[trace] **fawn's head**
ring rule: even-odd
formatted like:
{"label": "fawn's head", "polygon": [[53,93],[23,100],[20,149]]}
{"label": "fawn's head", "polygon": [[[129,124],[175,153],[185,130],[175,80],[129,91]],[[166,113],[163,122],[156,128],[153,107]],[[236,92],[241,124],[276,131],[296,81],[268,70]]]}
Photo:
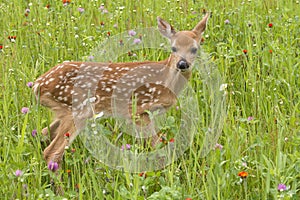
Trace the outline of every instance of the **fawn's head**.
{"label": "fawn's head", "polygon": [[158,28],[161,34],[166,37],[170,40],[171,46],[172,54],[170,58],[169,65],[183,72],[192,70],[190,69],[197,55],[197,52],[199,48],[199,45],[203,31],[205,30],[207,21],[209,16],[208,12],[203,19],[190,31],[176,31],[170,24],[159,17],[157,18],[158,24]]}

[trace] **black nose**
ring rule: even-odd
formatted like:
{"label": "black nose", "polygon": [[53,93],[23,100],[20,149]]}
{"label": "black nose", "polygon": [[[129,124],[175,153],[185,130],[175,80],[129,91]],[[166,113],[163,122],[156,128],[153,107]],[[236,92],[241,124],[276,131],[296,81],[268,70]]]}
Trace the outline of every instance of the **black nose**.
{"label": "black nose", "polygon": [[185,59],[181,59],[177,64],[177,68],[181,70],[188,69],[189,67],[189,65]]}

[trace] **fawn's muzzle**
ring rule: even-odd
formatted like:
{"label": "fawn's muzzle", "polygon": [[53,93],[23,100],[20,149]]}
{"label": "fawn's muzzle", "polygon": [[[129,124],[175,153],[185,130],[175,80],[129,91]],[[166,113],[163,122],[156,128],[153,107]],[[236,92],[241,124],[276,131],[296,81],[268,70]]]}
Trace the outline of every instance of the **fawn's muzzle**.
{"label": "fawn's muzzle", "polygon": [[186,59],[181,59],[177,64],[177,68],[181,70],[184,70],[189,68],[189,65]]}

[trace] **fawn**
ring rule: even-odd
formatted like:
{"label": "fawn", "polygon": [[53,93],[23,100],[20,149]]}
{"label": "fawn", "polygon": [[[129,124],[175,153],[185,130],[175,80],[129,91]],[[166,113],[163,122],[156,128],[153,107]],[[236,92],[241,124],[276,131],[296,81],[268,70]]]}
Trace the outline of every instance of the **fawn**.
{"label": "fawn", "polygon": [[[182,87],[181,83],[176,83],[176,77],[179,74],[187,80],[191,77],[192,65],[197,55],[202,34],[206,27],[209,16],[208,12],[199,23],[190,31],[176,31],[170,24],[157,16],[158,28],[161,34],[170,40],[172,54],[165,60],[157,62],[152,61],[120,63],[75,62],[65,62],[56,66],[41,76],[35,81],[33,89],[35,95],[40,104],[49,108],[55,113],[55,118],[49,127],[44,128],[41,132],[45,135],[50,134],[50,144],[44,151],[44,157],[47,162],[55,162],[60,163],[66,146],[70,145],[78,133],[79,127],[75,127],[74,116],[79,116],[79,123],[83,123],[85,119],[91,118],[93,113],[103,112],[105,116],[114,112],[111,105],[112,101],[112,97],[114,93],[119,94],[123,97],[130,99],[132,94],[137,97],[135,114],[141,118],[144,125],[149,123],[149,111],[154,111],[158,109],[167,109],[176,104],[176,95],[171,91],[160,83],[164,81],[174,82],[179,91]],[[133,79],[132,84],[138,83],[142,86],[132,92],[128,95],[123,95],[127,91],[117,87],[118,82],[121,87],[127,83],[118,80],[130,73],[133,75],[126,78]],[[148,69],[144,73],[152,72],[156,74],[156,82],[143,84],[143,78],[134,75],[134,69],[141,66],[141,69]],[[132,107],[125,108],[127,114],[132,112]],[[92,104],[92,108],[86,104]],[[88,93],[93,90],[95,93]],[[132,102],[128,100],[129,105]],[[162,67],[173,71],[166,70]]]}

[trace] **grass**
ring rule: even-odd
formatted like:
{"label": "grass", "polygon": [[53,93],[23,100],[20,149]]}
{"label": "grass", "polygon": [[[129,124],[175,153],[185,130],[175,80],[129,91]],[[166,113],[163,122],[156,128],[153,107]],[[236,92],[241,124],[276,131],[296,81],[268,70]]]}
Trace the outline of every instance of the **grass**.
{"label": "grass", "polygon": [[[261,1],[257,0],[245,1],[155,1],[73,1],[65,7],[61,1],[48,0],[32,1],[3,0],[0,4],[0,45],[2,49],[0,53],[1,79],[0,103],[2,110],[0,114],[1,139],[0,152],[0,176],[1,184],[0,195],[2,199],[187,199],[300,199],[300,84],[299,80],[300,70],[300,40],[299,1],[294,0],[282,1]],[[201,75],[196,70],[188,85],[193,88],[201,120],[193,122],[197,124],[192,146],[176,161],[161,170],[148,172],[142,175],[112,169],[93,157],[78,138],[66,152],[62,167],[56,174],[48,170],[47,165],[43,159],[42,152],[45,147],[41,133],[42,128],[50,124],[52,115],[49,110],[37,104],[31,90],[26,84],[64,60],[88,60],[91,51],[106,39],[120,33],[147,27],[156,27],[156,16],[160,16],[174,25],[178,30],[191,29],[202,16],[203,8],[213,12],[205,33],[202,48],[208,54],[209,66],[215,66],[226,84],[226,117],[221,136],[217,142],[223,146],[212,150],[205,156],[200,156],[203,145],[203,136],[208,130],[210,122],[214,115],[210,107],[212,100]],[[147,60],[160,60],[167,57],[166,52],[153,50],[134,50],[137,57],[125,55],[118,59],[124,61]],[[282,192],[277,189],[279,183],[285,184],[288,188]],[[109,13],[98,10],[102,2]],[[242,179],[237,174],[244,171],[249,175]],[[22,107],[29,107],[29,113],[21,114]],[[58,196],[54,187],[61,188],[64,192]],[[37,129],[37,135],[33,138],[31,131]],[[86,10],[81,14],[78,10],[79,6]],[[22,171],[21,176],[16,176],[17,169]],[[25,8],[30,8],[30,12],[25,16]],[[7,38],[16,35],[15,41]]]}

